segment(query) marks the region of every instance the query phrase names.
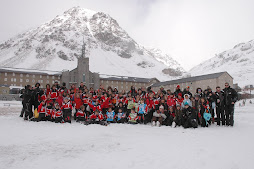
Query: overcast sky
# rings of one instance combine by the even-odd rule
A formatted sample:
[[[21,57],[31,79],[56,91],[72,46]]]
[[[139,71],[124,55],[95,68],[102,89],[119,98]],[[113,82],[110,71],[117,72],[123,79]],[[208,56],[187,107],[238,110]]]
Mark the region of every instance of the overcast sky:
[[[203,61],[212,57],[217,53],[223,52],[225,50],[233,48],[236,44],[254,39],[254,0],[0,0],[0,19],[1,23],[0,30],[0,41],[2,42],[15,35],[32,28],[39,26],[43,23],[48,21],[61,14],[65,11],[74,6],[79,6],[97,11],[101,11],[107,13],[117,20],[121,27],[125,29],[129,34],[135,40],[141,45],[158,48],[170,54],[187,70]]]

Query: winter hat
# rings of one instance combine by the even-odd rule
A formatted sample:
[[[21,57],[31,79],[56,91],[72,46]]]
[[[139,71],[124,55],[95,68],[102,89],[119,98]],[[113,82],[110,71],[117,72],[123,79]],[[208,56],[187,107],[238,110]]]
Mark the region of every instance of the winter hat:
[[[185,94],[184,97],[188,96],[188,99],[190,97],[189,94]]]
[[[177,104],[176,107],[181,107],[180,104]]]
[[[180,93],[177,95],[182,97],[182,93]]]
[[[189,105],[187,101],[186,103],[185,101],[184,106]]]
[[[164,106],[161,105],[159,108],[160,109],[164,109]]]
[[[180,85],[177,85],[177,88],[180,88]]]
[[[160,88],[164,88],[161,84]]]
[[[191,87],[188,86],[185,88],[189,89]]]

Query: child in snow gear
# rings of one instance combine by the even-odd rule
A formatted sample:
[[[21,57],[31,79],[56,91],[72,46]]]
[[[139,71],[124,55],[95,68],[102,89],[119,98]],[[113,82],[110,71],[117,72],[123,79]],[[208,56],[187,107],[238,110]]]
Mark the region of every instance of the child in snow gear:
[[[113,108],[108,108],[108,111],[106,113],[106,121],[112,123],[116,122],[115,119],[115,112],[111,109]]]
[[[132,108],[130,113],[128,117],[128,123],[131,124],[137,124],[138,115],[137,114],[135,111],[135,108]]]
[[[107,122],[103,121],[104,118],[102,112],[101,114],[97,108],[94,113],[90,115],[89,119],[91,119],[83,124],[86,124],[84,125],[93,124],[98,124],[107,126]]]
[[[81,105],[79,110],[77,111],[76,116],[76,120],[77,122],[81,121],[85,121],[86,120],[86,116],[85,107],[84,105]]]
[[[167,118],[167,117],[164,112],[164,108],[165,107],[161,106],[160,105],[159,110],[155,111],[153,114],[152,122],[152,126],[156,126],[154,125],[157,124],[157,126],[161,126],[163,121]]]
[[[64,102],[62,106],[63,116],[65,122],[71,123],[72,106],[72,105],[68,97],[65,97],[64,100]]]
[[[182,119],[182,123],[184,128],[197,128],[198,126],[198,124],[196,118],[196,114],[193,108],[189,106],[188,102],[185,102],[184,105],[184,109],[182,111],[183,116]]]
[[[119,108],[117,113],[116,116],[117,123],[125,123],[127,121],[126,117],[126,113],[124,112],[123,111],[121,108]]]
[[[138,123],[144,123],[144,115],[147,114],[148,110],[148,108],[146,104],[145,103],[144,104],[145,100],[143,97],[140,102],[140,104],[138,104],[137,113],[138,111]]]
[[[58,103],[55,103],[55,107],[53,111],[55,122],[56,123],[62,123],[63,121],[63,114],[61,109]]]

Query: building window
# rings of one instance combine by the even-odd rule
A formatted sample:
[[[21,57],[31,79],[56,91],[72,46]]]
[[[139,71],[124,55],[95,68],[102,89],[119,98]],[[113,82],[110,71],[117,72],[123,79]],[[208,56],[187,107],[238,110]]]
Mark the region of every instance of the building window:
[[[52,84],[54,84],[54,81],[52,81]]]
[[[35,75],[33,75],[33,78],[35,78]]]
[[[47,80],[46,83],[49,83],[49,80]]]
[[[23,74],[20,74],[20,77],[23,77]]]
[[[103,83],[103,80],[101,80],[101,83]]]
[[[26,77],[29,77],[29,74],[26,74]]]
[[[40,80],[40,83],[43,83],[43,80]]]
[[[60,76],[58,76],[59,81],[60,80]]]
[[[35,83],[35,80],[33,78],[32,83]]]
[[[26,82],[29,82],[29,79],[26,79]]]
[[[85,74],[83,74],[83,82],[85,82]],[[53,78],[53,77],[52,76],[52,78]]]
[[[55,76],[52,76],[52,79],[55,79]]]
[[[21,87],[24,87],[22,86],[24,85],[20,84]]]
[[[13,82],[13,78],[11,78],[11,82]]]
[[[15,76],[15,73],[13,73],[13,76]]]
[[[128,89],[128,86],[126,86],[126,89]]]
[[[42,75],[40,75],[40,78],[42,78]]]
[[[49,76],[47,74],[47,79],[49,79]]]
[[[113,84],[113,80],[111,83]]]
[[[5,76],[7,76],[7,73],[5,73]]]
[[[41,85],[41,88],[43,88],[43,85]]]
[[[4,78],[4,81],[7,81],[7,78]]]
[[[123,84],[123,82],[120,83]]]
[[[16,82],[16,78],[14,78],[13,81]]]
[[[108,84],[108,81],[105,82]]]
[[[20,79],[20,82],[23,82],[23,79]]]
[[[118,81],[115,83],[118,84]]]
[[[123,86],[120,87],[123,89]]]

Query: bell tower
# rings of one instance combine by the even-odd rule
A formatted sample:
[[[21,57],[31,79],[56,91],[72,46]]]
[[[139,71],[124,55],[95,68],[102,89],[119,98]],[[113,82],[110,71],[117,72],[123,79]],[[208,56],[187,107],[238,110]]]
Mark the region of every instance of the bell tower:
[[[81,82],[84,82],[84,86],[85,84],[89,89],[90,85],[90,80],[89,63],[89,58],[85,56],[86,54],[86,45],[84,41],[84,40],[83,38],[83,43],[82,48],[81,55],[78,59],[77,74],[77,87],[79,86]]]

